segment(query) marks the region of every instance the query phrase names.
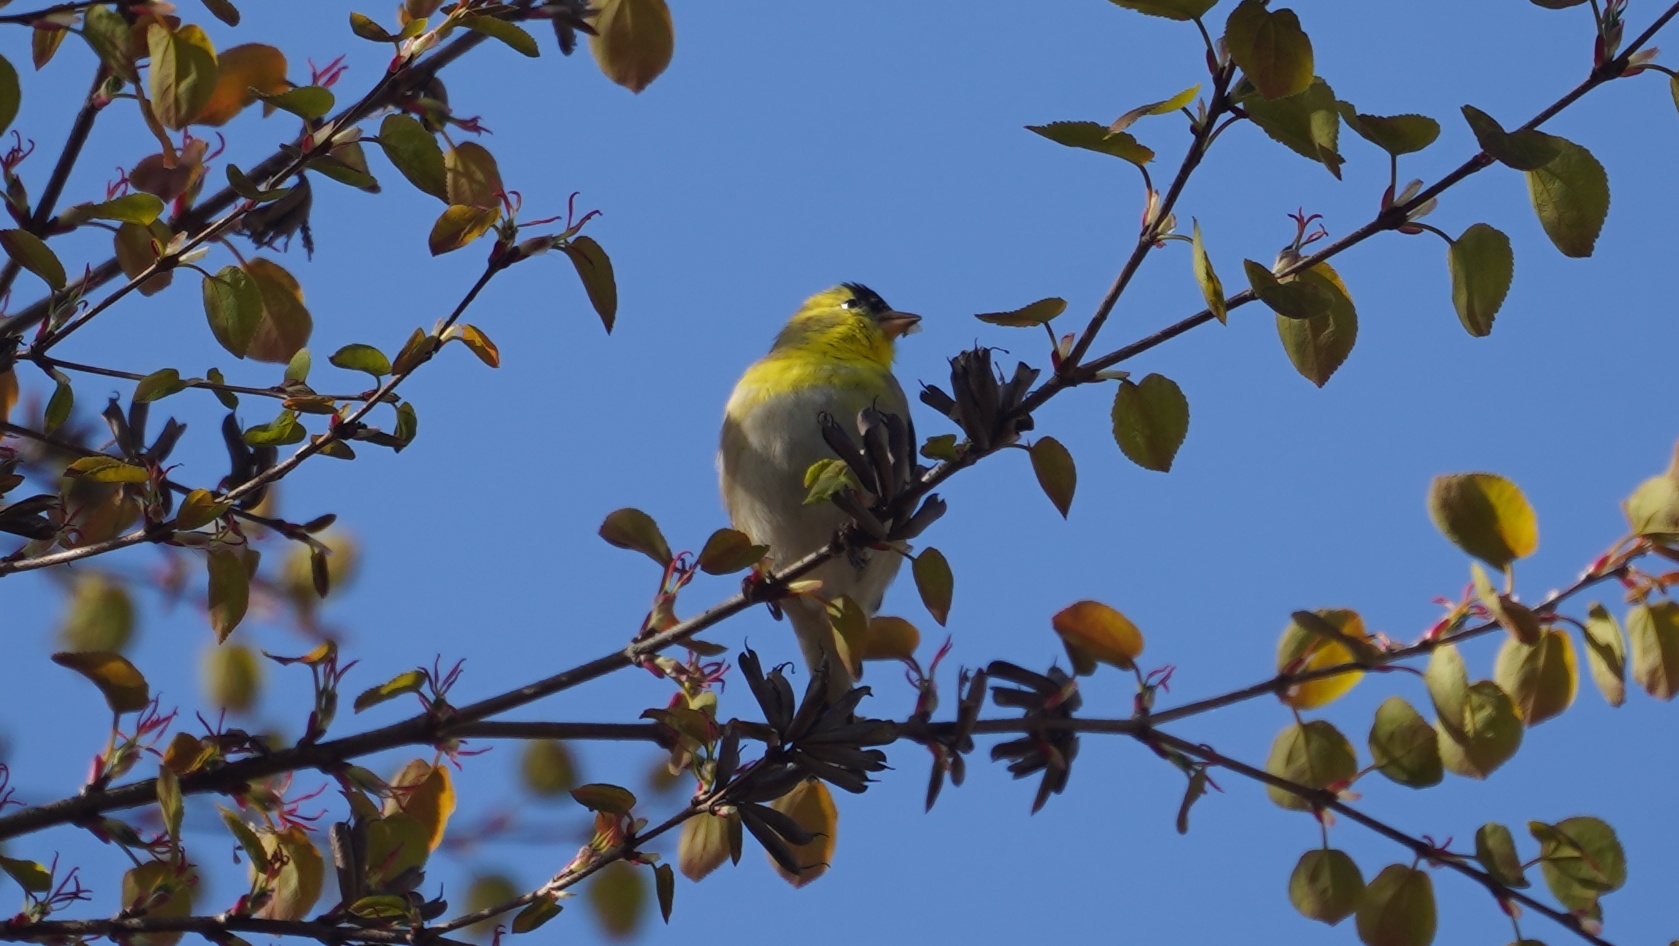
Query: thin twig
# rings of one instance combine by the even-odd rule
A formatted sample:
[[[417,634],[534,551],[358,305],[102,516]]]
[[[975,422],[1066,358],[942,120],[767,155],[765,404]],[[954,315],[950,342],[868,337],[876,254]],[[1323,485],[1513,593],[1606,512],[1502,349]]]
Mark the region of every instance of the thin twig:
[[[1205,745],[1193,743],[1157,730],[1136,737],[1146,744],[1163,746],[1289,793],[1319,808],[1330,810],[1410,849],[1416,857],[1454,871],[1478,883],[1501,902],[1515,902],[1550,919],[1595,946],[1613,946],[1609,942],[1585,929],[1574,915],[1556,909],[1500,882],[1488,874],[1441,850],[1435,845],[1406,833],[1364,813],[1340,800],[1333,792],[1308,787],[1230,758]]]

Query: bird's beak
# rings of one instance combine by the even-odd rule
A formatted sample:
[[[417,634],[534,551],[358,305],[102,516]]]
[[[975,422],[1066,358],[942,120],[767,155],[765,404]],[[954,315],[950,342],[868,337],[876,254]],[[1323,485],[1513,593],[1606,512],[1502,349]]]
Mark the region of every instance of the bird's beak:
[[[878,317],[877,321],[883,333],[890,339],[894,339],[900,336],[912,334],[920,331],[921,316],[909,313],[897,311],[887,311]]]

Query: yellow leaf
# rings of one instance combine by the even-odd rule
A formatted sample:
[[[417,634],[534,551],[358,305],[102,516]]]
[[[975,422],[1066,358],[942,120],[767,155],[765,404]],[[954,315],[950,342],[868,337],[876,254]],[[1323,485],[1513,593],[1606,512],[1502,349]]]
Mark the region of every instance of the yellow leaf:
[[[787,815],[814,837],[804,845],[789,845],[794,858],[802,869],[797,875],[787,871],[771,858],[771,863],[784,880],[796,887],[802,887],[823,875],[831,863],[835,848],[838,814],[832,796],[824,782],[810,778],[787,794],[771,803],[771,807]]]
[[[642,91],[666,69],[674,53],[674,29],[669,8],[664,0],[604,0],[591,22],[596,32],[590,38],[590,48],[600,69],[610,80],[636,93]]]
[[[877,617],[870,620],[862,651],[862,660],[907,660],[913,657],[920,643],[919,629],[905,619],[897,617]]]
[[[387,814],[402,811],[416,818],[426,832],[427,850],[435,850],[443,839],[447,823],[456,806],[456,798],[448,768],[444,766],[433,766],[420,759],[407,764],[391,782],[393,794],[385,800],[384,810]]]
[[[1354,662],[1352,650],[1347,644],[1310,631],[1298,621],[1292,621],[1284,630],[1278,646],[1278,673],[1301,673]],[[1362,677],[1363,671],[1355,671],[1310,680],[1294,685],[1280,695],[1281,700],[1296,709],[1307,710],[1323,706],[1339,698],[1355,686]],[[1348,609],[1323,609],[1313,612],[1340,633],[1354,640],[1366,641],[1368,636],[1361,618],[1356,612]]]
[[[1095,601],[1086,600],[1074,603],[1052,617],[1052,626],[1071,650],[1075,648],[1095,660],[1123,669],[1131,669],[1144,648],[1144,640],[1138,628],[1121,613],[1109,606]]]
[[[216,80],[208,100],[195,119],[195,123],[216,126],[224,124],[257,99],[257,92],[274,96],[289,88],[286,78],[287,64],[284,54],[275,47],[261,44],[245,44],[230,48],[219,56]]]

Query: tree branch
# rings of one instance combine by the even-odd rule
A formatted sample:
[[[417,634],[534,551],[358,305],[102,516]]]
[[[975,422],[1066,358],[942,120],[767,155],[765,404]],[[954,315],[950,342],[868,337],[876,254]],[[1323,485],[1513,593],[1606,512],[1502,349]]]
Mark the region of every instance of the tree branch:
[[[1609,942],[1585,929],[1577,918],[1571,914],[1558,910],[1500,882],[1491,876],[1423,839],[1411,836],[1342,802],[1333,792],[1307,787],[1225,756],[1208,746],[1193,743],[1157,730],[1151,730],[1136,737],[1146,744],[1163,746],[1289,793],[1319,808],[1329,810],[1410,849],[1416,857],[1454,871],[1480,884],[1500,902],[1514,902],[1546,917],[1595,946],[1613,946]]]

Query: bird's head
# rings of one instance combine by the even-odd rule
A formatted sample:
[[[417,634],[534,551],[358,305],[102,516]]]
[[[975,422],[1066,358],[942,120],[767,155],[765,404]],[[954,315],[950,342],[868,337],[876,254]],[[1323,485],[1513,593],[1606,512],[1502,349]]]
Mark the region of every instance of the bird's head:
[[[893,355],[893,343],[898,337],[918,331],[919,316],[893,309],[877,293],[858,283],[844,283],[811,296],[798,310],[780,333],[774,346],[774,351],[818,350],[830,357],[846,360],[863,359],[890,366]]]

